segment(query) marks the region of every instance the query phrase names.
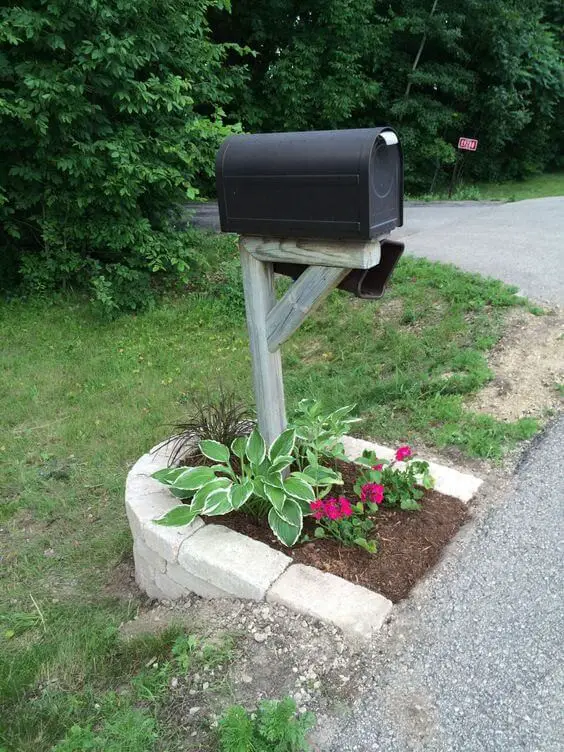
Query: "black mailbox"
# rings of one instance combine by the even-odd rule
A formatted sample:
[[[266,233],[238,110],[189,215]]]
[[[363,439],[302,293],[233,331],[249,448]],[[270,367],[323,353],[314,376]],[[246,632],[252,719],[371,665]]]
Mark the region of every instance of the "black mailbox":
[[[274,237],[329,238],[348,240],[367,240],[384,235],[403,224],[403,158],[397,134],[389,127],[331,131],[238,135],[228,138],[220,148],[216,161],[217,190],[222,231]]]

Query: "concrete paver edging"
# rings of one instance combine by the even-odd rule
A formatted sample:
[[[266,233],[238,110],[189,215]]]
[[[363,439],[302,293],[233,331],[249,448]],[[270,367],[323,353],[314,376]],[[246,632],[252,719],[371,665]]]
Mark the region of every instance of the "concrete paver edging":
[[[191,593],[207,598],[240,598],[278,602],[297,612],[310,615],[339,628],[352,639],[367,640],[382,626],[392,609],[392,603],[382,595],[311,567],[293,563],[291,558],[265,544],[217,524],[207,524],[199,517],[190,524],[176,528],[157,525],[154,520],[178,505],[179,501],[161,484],[151,477],[152,473],[167,466],[170,450],[166,444],[160,444],[139,459],[128,474],[125,493],[126,510],[134,542],[133,549],[137,585],[150,597],[161,600],[175,600]],[[468,502],[482,483],[479,478],[430,462],[438,491]],[[345,437],[345,451],[351,459],[358,457],[364,449],[374,450],[381,459],[393,457],[392,449],[351,437]]]

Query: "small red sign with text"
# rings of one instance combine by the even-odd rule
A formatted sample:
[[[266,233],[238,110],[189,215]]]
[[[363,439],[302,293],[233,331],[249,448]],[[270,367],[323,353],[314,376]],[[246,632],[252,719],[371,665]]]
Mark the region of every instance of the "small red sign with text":
[[[462,150],[476,151],[478,144],[478,140],[464,137],[459,137],[458,148]]]

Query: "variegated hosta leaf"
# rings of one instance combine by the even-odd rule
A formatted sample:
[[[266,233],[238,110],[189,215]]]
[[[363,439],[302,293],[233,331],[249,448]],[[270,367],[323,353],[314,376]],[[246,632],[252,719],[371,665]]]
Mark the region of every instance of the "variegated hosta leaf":
[[[252,481],[246,481],[245,483],[234,483],[230,491],[231,495],[231,502],[234,510],[236,510],[242,507],[254,492],[254,486]]]
[[[269,456],[272,461],[282,456],[292,455],[294,448],[296,436],[295,430],[290,428],[284,431],[275,439],[270,448],[269,452]]]
[[[280,542],[289,547],[293,546],[299,538],[301,532],[300,528],[287,522],[284,518],[281,517],[274,507],[272,507],[269,512],[268,517],[269,524],[274,534]]]
[[[272,486],[279,488],[282,490],[284,489],[282,476],[280,472],[272,472],[272,471],[262,476],[265,483]]]
[[[259,498],[266,499],[265,490],[265,484],[263,479],[257,477],[253,479],[254,488],[254,492]]]
[[[342,485],[343,481],[342,480],[341,474],[329,468],[318,465],[309,465],[304,470],[303,474],[309,478],[311,482],[316,485],[327,484],[335,484]]]
[[[242,459],[245,455],[247,443],[247,437],[238,437],[234,439],[231,445],[231,450],[233,454]]]
[[[281,471],[290,466],[294,460],[293,456],[287,455],[281,455],[272,461],[271,466],[271,471]]]
[[[311,485],[301,478],[291,474],[288,478],[284,480],[284,490],[288,495],[307,501],[315,501],[315,493]]]
[[[207,496],[201,513],[210,516],[217,516],[229,513],[233,510],[232,503],[231,505],[230,491],[226,489],[220,489],[213,491]]]
[[[246,455],[249,461],[258,467],[262,463],[266,455],[266,448],[265,443],[260,433],[256,427],[248,438],[246,448]]]
[[[284,503],[286,496],[284,490],[266,483],[265,482],[264,487],[265,495],[275,509],[280,510]]]
[[[221,489],[229,491],[233,482],[226,478],[217,478],[202,486],[196,493],[192,501],[191,508],[197,510],[199,514],[202,510],[208,496],[213,492]]]
[[[300,533],[303,525],[303,516],[301,508],[298,502],[294,499],[286,498],[281,509],[277,510],[280,517],[290,524],[299,528]]]
[[[217,441],[211,440],[204,440],[199,443],[199,448],[203,455],[216,462],[224,463],[228,463],[230,458],[230,451],[228,447]]]
[[[193,497],[195,493],[195,490],[178,489],[173,486],[168,486],[168,491],[175,497],[181,499],[189,499]]]
[[[160,482],[166,485],[172,485],[178,476],[182,474],[186,469],[186,467],[176,467],[172,468],[164,468],[157,471],[153,473],[151,477]]]
[[[161,517],[154,520],[155,524],[166,526],[179,526],[189,524],[197,516],[197,512],[192,510],[191,506],[187,505],[179,505],[170,510],[170,511]]]
[[[210,468],[202,466],[201,467],[185,468],[184,472],[177,477],[173,484],[175,488],[183,490],[197,490],[207,483],[215,479],[215,472]]]

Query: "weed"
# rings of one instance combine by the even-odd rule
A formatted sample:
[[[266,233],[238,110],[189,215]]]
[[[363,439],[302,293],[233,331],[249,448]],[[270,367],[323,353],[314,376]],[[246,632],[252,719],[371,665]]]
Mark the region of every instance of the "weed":
[[[264,701],[260,703],[255,714],[249,714],[242,706],[231,706],[219,721],[220,752],[276,752],[307,752],[310,748],[306,738],[308,732],[316,722],[314,716],[309,712],[297,717],[295,701],[289,697],[279,701]]]

